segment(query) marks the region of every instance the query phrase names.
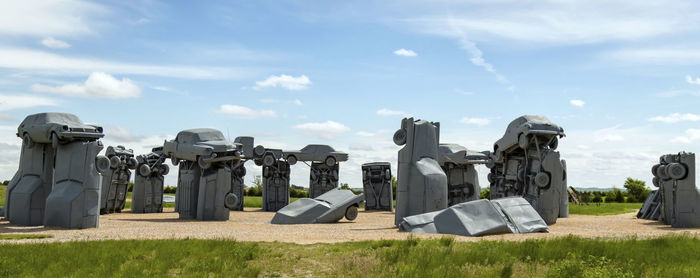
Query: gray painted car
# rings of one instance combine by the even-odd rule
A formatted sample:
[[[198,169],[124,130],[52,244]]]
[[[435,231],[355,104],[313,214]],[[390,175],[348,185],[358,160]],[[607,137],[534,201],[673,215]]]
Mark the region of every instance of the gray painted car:
[[[348,161],[348,155],[347,153],[335,151],[332,147],[327,145],[312,144],[308,145],[300,150],[292,151],[284,151],[284,158],[288,161],[290,165],[294,165],[298,161],[305,161],[320,162],[324,163],[329,166],[334,166],[337,162],[344,161]]]
[[[207,128],[184,130],[179,132],[175,139],[164,142],[163,151],[166,157],[170,158],[174,166],[178,164],[180,160],[196,161],[202,169],[207,169],[215,162],[235,160],[241,158],[241,144],[229,142],[219,130]]]
[[[364,204],[364,194],[355,195],[351,190],[333,189],[313,199],[307,198],[302,198],[284,207],[277,212],[271,221],[271,224],[302,224],[325,223],[331,223],[339,221],[344,217],[350,221],[356,219],[359,207]]]
[[[84,124],[77,116],[67,113],[62,113],[50,112],[48,113],[40,113],[27,116],[18,128],[17,136],[23,139],[30,146],[33,142],[49,144],[50,142],[55,149],[59,142],[84,141],[92,141],[104,137],[102,126]]]
[[[553,123],[543,116],[535,115],[525,115],[515,119],[509,124],[503,137],[494,144],[494,154],[499,162],[503,157],[503,153],[517,147],[526,148],[529,144],[531,140],[547,140],[549,146],[554,150],[558,147],[558,139],[565,136],[563,128]]]

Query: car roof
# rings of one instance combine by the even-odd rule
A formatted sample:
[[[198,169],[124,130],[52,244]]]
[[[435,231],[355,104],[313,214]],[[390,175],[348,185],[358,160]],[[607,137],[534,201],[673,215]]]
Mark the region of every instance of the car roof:
[[[198,128],[192,129],[184,130],[178,133],[176,137],[178,142],[195,143],[190,141],[196,141],[198,142],[203,141],[222,140],[226,140],[222,132],[218,130],[210,128]]]
[[[50,123],[74,125],[83,125],[83,123],[76,115],[68,113],[48,112],[42,113],[34,114],[27,116],[23,122],[24,123]]]

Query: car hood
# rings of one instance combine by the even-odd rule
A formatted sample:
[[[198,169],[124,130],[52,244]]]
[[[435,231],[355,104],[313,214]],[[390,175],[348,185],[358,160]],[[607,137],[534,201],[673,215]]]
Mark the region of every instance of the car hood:
[[[199,142],[195,145],[207,147],[211,147],[212,148],[214,152],[222,152],[235,150],[237,149],[235,145],[229,142],[224,140],[219,140],[221,141],[207,141]]]

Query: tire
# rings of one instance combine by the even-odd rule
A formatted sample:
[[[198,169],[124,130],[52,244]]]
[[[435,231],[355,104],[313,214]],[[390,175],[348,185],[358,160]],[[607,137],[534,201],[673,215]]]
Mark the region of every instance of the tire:
[[[197,158],[197,162],[200,168],[203,169],[207,169],[211,167],[211,163],[204,160],[204,158],[200,156],[200,157]]]
[[[550,178],[548,174],[544,172],[540,172],[535,176],[534,183],[540,188],[545,188],[549,185],[550,181]]]
[[[175,166],[177,166],[179,164],[180,160],[173,155],[171,157],[171,163]]]
[[[296,156],[292,155],[291,155],[287,157],[287,162],[291,165],[295,165],[297,163],[297,159]]]
[[[110,167],[113,169],[114,169],[118,168],[121,163],[121,161],[119,157],[117,156],[113,156],[109,158],[110,163]]]
[[[660,165],[657,169],[657,177],[658,177],[663,180],[670,178],[667,176],[666,169],[667,165]]]
[[[262,166],[263,164],[261,160],[259,159],[255,159],[254,162],[255,165],[258,166]]]
[[[336,165],[336,161],[335,157],[331,156],[330,156],[326,158],[325,161],[326,166],[330,167],[334,167]]]
[[[96,157],[96,168],[98,172],[103,173],[109,170],[110,166],[111,166],[110,159],[105,156],[104,156],[101,155]]]
[[[52,132],[50,136],[50,140],[51,142],[52,148],[57,149],[59,142],[57,134],[54,132]]]
[[[138,171],[139,175],[146,177],[150,175],[151,173],[151,168],[146,164],[141,164],[143,165],[139,166]]]
[[[127,159],[127,167],[132,170],[136,169],[138,166],[138,160],[137,162],[136,158],[131,157]]]
[[[658,177],[658,176],[657,172],[660,165],[661,164],[657,164],[653,166],[651,171],[654,177]]]
[[[263,156],[265,153],[265,147],[261,145],[259,145],[255,147],[253,151],[255,155],[259,156]]]
[[[494,184],[495,180],[494,178],[494,174],[493,173],[489,173],[487,176],[487,180],[488,180],[490,184]]]
[[[23,136],[23,144],[27,146],[27,148],[32,148],[34,146],[34,142],[31,138],[26,132]]]
[[[272,166],[274,165],[276,160],[272,154],[266,154],[263,158],[263,165],[268,166]]]
[[[246,168],[242,166],[238,167],[235,171],[237,172],[235,174],[240,177],[244,177],[246,174]]]
[[[682,164],[678,163],[669,163],[666,168],[666,172],[667,176],[674,180],[679,180],[685,178],[687,171],[686,167]]]
[[[405,129],[400,129],[396,131],[393,136],[393,140],[395,144],[400,146],[406,144],[407,138],[407,133]]]
[[[239,199],[237,195],[233,193],[229,193],[225,195],[224,203],[225,207],[232,210],[237,208],[239,204]]]
[[[168,174],[169,172],[169,166],[164,164],[162,164],[159,166],[160,170],[160,174],[164,176]]]
[[[353,205],[347,208],[345,213],[345,217],[348,221],[352,221],[356,219],[358,215],[358,207]]]
[[[659,178],[657,177],[653,177],[652,182],[652,184],[656,187],[660,187]]]
[[[526,149],[528,146],[530,142],[529,137],[528,139],[527,135],[521,134],[519,135],[518,136],[518,144],[521,149]]]

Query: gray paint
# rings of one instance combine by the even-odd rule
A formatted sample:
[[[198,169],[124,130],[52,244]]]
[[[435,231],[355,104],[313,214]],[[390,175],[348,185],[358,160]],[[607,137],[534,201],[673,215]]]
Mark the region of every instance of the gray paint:
[[[700,194],[695,186],[695,157],[694,153],[681,152],[677,154],[668,154],[660,157],[660,163],[651,168],[654,175],[654,185],[658,185],[661,202],[661,213],[660,218],[664,223],[676,228],[695,227],[700,227]]]
[[[339,164],[335,163],[331,166],[326,165],[326,163],[312,162],[310,169],[310,173],[309,198],[315,198],[329,191],[338,187],[339,171]]]
[[[232,167],[242,159],[243,144],[239,143],[230,143],[219,130],[206,128],[184,130],[179,132],[175,139],[165,142],[163,148],[164,157],[170,158],[174,166],[179,164],[178,183],[175,208],[181,218],[195,218],[199,220],[207,220],[224,221],[229,219],[229,209],[226,205],[226,198],[232,188]]]
[[[66,228],[89,228],[98,226],[99,218],[100,178],[96,170],[104,171],[109,167],[109,161],[106,157],[97,155],[103,148],[102,143],[97,140],[104,136],[101,126],[83,124],[77,116],[66,113],[39,113],[27,116],[18,128],[17,136],[23,139],[19,168],[8,186],[5,211],[5,215],[11,223],[19,225],[32,225],[58,226]]]
[[[542,217],[547,224],[555,224],[557,217],[568,217],[568,198],[566,176],[566,164],[560,157],[559,152],[555,151],[559,138],[565,136],[562,128],[549,121],[546,117],[525,115],[515,119],[509,125],[503,137],[494,144],[494,150],[487,165],[491,170],[489,176],[491,200],[511,196],[520,196],[526,199]]]
[[[263,211],[278,211],[289,204],[290,171],[289,163],[282,160],[277,160],[270,166],[263,166],[263,197],[262,195],[263,203]]]
[[[165,164],[165,158],[162,152],[162,147],[152,148],[152,153],[137,156],[136,159],[138,163],[137,167],[132,195],[131,213],[158,213],[163,211],[163,200],[164,178],[169,172],[169,166]]]
[[[405,217],[445,209],[448,203],[447,192],[447,177],[438,164],[439,123],[422,120],[415,120],[411,118],[403,118],[401,128],[395,132],[393,140],[396,144],[405,146],[398,152],[398,168],[395,225],[399,225]]]
[[[653,190],[646,199],[643,204],[639,211],[638,210],[637,218],[643,219],[654,220],[661,220],[661,212],[662,208],[661,195],[659,190]]]
[[[548,231],[546,223],[526,200],[520,197],[509,197],[496,200],[476,200],[457,204],[443,210],[405,217],[399,227],[403,231],[422,233],[452,234],[466,236],[480,236],[494,234],[544,232]]]
[[[301,198],[279,210],[271,220],[271,224],[301,224],[324,223],[331,223],[339,221],[344,217],[350,221],[354,220],[357,216],[358,208],[364,203],[364,194],[356,195],[349,190],[333,189],[321,195],[314,199],[308,198]]]
[[[230,191],[226,194],[225,201],[225,206],[231,210],[240,211],[244,211],[244,194],[245,192],[244,177],[246,174],[246,169],[244,165],[244,160],[234,164],[232,169],[231,186]]]
[[[380,210],[393,211],[392,177],[391,170],[391,166],[389,162],[375,162],[371,163],[366,163],[362,165],[362,171],[363,189],[366,202],[365,203],[365,210]]]
[[[105,156],[110,159],[110,166],[108,170],[103,173],[101,183],[100,206],[100,214],[105,214],[115,212],[121,212],[125,206],[127,191],[131,175],[131,170],[135,169],[138,163],[134,157],[133,150],[127,149],[123,146],[116,146],[118,147],[108,146],[105,152]]]
[[[461,145],[444,143],[439,145],[439,157],[438,162],[445,173],[448,181],[448,205],[450,206],[469,201],[480,199],[480,187],[478,179],[478,174],[475,168],[474,164],[485,164],[488,159],[487,154],[470,151]]]

